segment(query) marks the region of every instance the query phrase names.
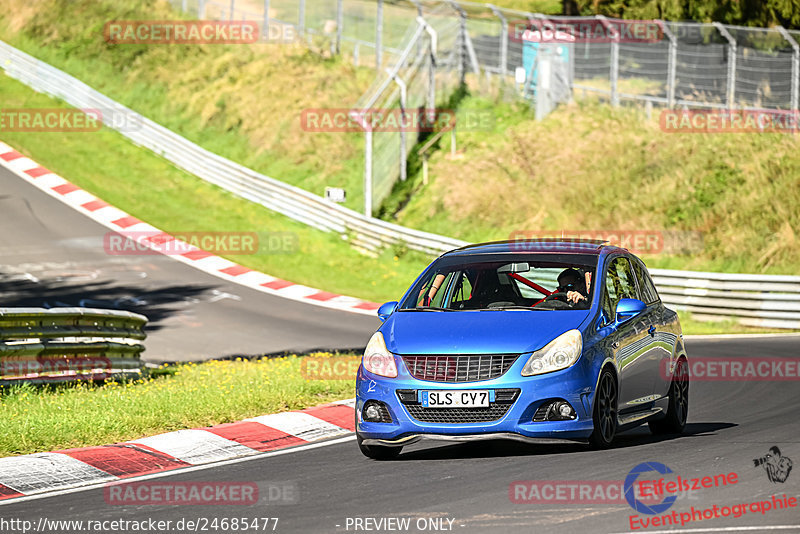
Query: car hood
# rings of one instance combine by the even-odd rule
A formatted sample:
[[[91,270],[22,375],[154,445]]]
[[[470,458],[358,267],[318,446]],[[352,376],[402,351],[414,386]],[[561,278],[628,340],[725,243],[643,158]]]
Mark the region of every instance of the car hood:
[[[571,329],[578,328],[589,314],[588,310],[531,311],[521,310],[483,311],[397,311],[390,316],[381,328],[388,350],[396,354],[476,354],[523,353],[538,350],[559,335]]]

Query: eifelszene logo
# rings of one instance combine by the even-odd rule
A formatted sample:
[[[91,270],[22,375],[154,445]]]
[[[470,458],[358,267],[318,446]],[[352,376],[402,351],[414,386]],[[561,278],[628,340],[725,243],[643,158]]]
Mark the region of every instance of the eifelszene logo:
[[[787,479],[791,471],[793,463],[789,457],[782,456],[778,446],[772,446],[767,454],[759,458],[753,460],[755,467],[763,467],[767,474],[768,479],[773,483],[784,483]]]
[[[636,498],[634,490],[634,486],[640,474],[654,471],[662,475],[672,473],[672,470],[664,464],[657,462],[644,462],[634,467],[627,476],[624,482],[624,494],[627,501],[632,508],[638,512],[651,515],[657,515],[667,510],[674,504],[677,499],[677,495],[673,495],[665,496],[661,502],[656,504],[647,504]]]

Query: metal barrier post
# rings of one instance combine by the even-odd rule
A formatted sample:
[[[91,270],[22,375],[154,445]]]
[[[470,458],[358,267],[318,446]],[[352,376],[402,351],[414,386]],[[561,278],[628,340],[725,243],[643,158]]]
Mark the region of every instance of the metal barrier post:
[[[400,128],[400,140],[401,144],[400,155],[400,177],[401,181],[405,181],[407,177],[407,154],[406,150],[407,144],[407,133],[405,125],[405,121],[407,105],[407,84],[396,74],[389,69],[385,69],[392,79],[398,86],[400,90],[400,98],[401,114],[403,121]]]
[[[198,13],[197,15],[198,19],[205,19],[206,13],[205,4],[205,0],[198,0]]]
[[[797,42],[786,30],[786,29],[779,25],[777,29],[788,43],[789,42],[793,49],[792,60],[790,92],[790,109],[795,112],[797,112],[800,98],[800,46]]]
[[[497,7],[491,4],[486,4],[499,19],[500,18],[502,30],[500,42],[500,61],[499,66],[500,70],[500,74],[504,80],[507,73],[508,55],[508,23],[507,19]]]
[[[188,7],[187,5],[188,1],[189,0],[182,0],[181,7],[181,11],[185,13],[187,11]]]
[[[611,57],[610,74],[609,74],[611,90],[611,104],[615,107],[619,106],[618,80],[619,72],[619,33],[616,28],[613,28],[605,16],[601,15],[596,15],[596,17],[613,36],[613,40],[611,44]]]
[[[376,45],[375,49],[376,55],[376,70],[380,71],[382,66],[383,56],[383,0],[378,0],[377,4],[376,27]]]
[[[662,27],[664,33],[669,39],[668,60],[667,91],[668,108],[673,109],[675,102],[676,80],[677,46],[677,39],[673,32],[669,29],[666,22],[662,20],[656,20]]]
[[[232,21],[233,19],[233,15],[235,7],[235,0],[230,0],[229,15],[229,21]]]
[[[728,50],[727,92],[726,101],[727,106],[730,110],[734,107],[735,103],[736,62],[737,46],[736,40],[725,27],[725,26],[718,22],[714,22],[713,25],[728,42],[729,43]]]

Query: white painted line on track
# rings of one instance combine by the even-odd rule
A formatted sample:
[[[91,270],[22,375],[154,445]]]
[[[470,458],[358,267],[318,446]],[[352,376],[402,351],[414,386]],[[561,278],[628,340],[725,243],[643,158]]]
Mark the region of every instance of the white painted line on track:
[[[218,468],[234,464],[304,451],[347,442],[355,439],[355,434],[336,439],[273,451],[212,463],[199,465],[119,480],[111,483],[118,485],[178,475],[186,473]],[[96,484],[74,488],[8,499],[0,501],[0,506],[9,505],[22,502],[59,496],[86,491],[99,489],[110,483],[103,482]]]

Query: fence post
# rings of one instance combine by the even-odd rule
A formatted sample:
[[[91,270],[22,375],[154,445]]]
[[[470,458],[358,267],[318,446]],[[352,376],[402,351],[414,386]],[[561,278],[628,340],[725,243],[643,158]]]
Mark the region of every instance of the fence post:
[[[205,18],[206,11],[205,8],[205,0],[198,0],[198,7],[197,18],[201,20]]]
[[[299,0],[298,11],[298,35],[303,36],[305,32],[305,8],[306,0]]]
[[[661,24],[664,33],[669,39],[668,60],[667,91],[668,108],[673,109],[675,103],[676,81],[677,42],[677,39],[673,32],[668,28],[666,21],[661,20],[655,21]]]
[[[335,51],[337,55],[341,52],[342,27],[343,21],[343,0],[337,0],[336,26],[336,36]]]
[[[508,21],[501,11],[495,6],[491,4],[487,4],[494,14],[494,15],[500,19],[502,28],[500,40],[500,57],[499,64],[500,72],[499,72],[504,80],[507,73],[508,41]]]
[[[375,49],[376,53],[376,70],[380,71],[382,66],[383,54],[383,0],[378,0],[377,5],[376,32],[376,45]]]
[[[604,15],[596,15],[596,17],[612,35],[613,40],[611,44],[610,74],[609,74],[611,90],[611,104],[615,107],[619,106],[618,78],[619,74],[619,33],[617,29],[613,28]]]
[[[458,13],[460,22],[458,41],[458,73],[460,86],[465,84],[465,74],[466,70],[465,66],[466,58],[466,34],[467,30],[466,25],[466,13],[453,0],[448,0],[448,3],[452,9]]]
[[[727,94],[726,99],[728,108],[732,109],[735,104],[736,61],[737,47],[736,41],[728,31],[725,26],[718,22],[714,22],[713,25],[728,42],[729,43],[728,50],[728,57],[727,88]]]
[[[400,97],[401,115],[403,120],[399,131],[400,135],[401,150],[400,151],[400,177],[401,181],[405,181],[407,177],[407,154],[406,150],[407,146],[407,132],[405,126],[405,121],[407,105],[407,85],[398,75],[387,68],[386,71],[393,80],[398,86],[400,90]]]
[[[785,40],[789,42],[793,49],[791,75],[790,109],[796,113],[798,110],[800,95],[800,46],[797,42],[786,30],[786,29],[779,25],[777,28]]]
[[[269,14],[270,6],[270,0],[264,0],[263,30],[265,41],[269,41],[270,34],[269,31],[270,18]]]
[[[365,164],[364,201],[364,212],[367,217],[372,217],[372,169],[373,133],[371,129],[367,129],[365,133]]]
[[[417,15],[418,19],[423,18],[423,8],[421,4],[420,4],[418,0],[408,0],[416,6],[417,10]],[[416,57],[418,58],[422,55],[422,51],[421,40],[417,40],[417,46]]]
[[[435,121],[435,108],[436,102],[435,98],[436,84],[436,59],[438,43],[438,37],[436,31],[423,18],[418,16],[417,19],[418,24],[422,25],[430,37],[430,54],[428,99],[427,100],[428,112],[432,114],[431,121]]]
[[[234,15],[233,15],[235,7],[235,0],[230,0],[229,15],[229,21],[232,21]]]
[[[187,5],[188,1],[189,0],[182,0],[181,7],[181,11],[185,13],[187,11],[188,7]]]

